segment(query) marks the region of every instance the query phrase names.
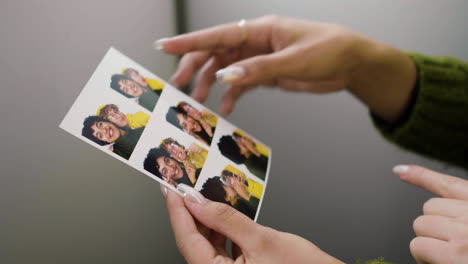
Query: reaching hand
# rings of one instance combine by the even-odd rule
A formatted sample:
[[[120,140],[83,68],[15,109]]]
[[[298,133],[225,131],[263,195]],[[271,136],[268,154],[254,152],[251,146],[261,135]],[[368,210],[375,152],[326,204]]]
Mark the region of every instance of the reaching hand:
[[[405,105],[416,78],[415,67],[411,60],[404,54],[379,42],[374,41],[338,25],[318,23],[309,21],[275,16],[268,16],[250,20],[241,28],[235,23],[222,25],[158,41],[156,46],[169,54],[185,54],[172,78],[172,83],[179,87],[187,85],[198,70],[199,72],[192,95],[196,100],[203,101],[208,97],[210,87],[216,79],[215,72],[225,82],[230,84],[224,95],[220,111],[224,114],[231,112],[236,101],[245,91],[259,85],[276,86],[292,91],[302,91],[318,93],[327,93],[347,88],[378,114],[387,119],[395,118]],[[248,34],[247,38],[243,38],[243,29]]]
[[[247,217],[231,207],[221,203],[212,202],[207,200],[192,188],[179,183],[178,189],[185,194],[185,200],[172,191],[167,191],[167,206],[177,245],[180,251],[188,263],[266,263],[270,264],[279,263],[316,263],[337,264],[342,262],[330,256],[308,241],[292,234],[277,231],[257,224]],[[235,245],[232,258],[225,249],[226,238],[232,240]]]
[[[423,207],[423,215],[417,218],[414,222],[413,227],[417,237],[412,240],[410,244],[410,249],[413,256],[416,260],[418,264],[449,264],[468,263],[468,181],[458,178],[439,173],[417,166],[403,166],[396,166],[394,170],[403,181],[417,186],[427,190],[441,197],[442,198],[432,198],[425,203]]]

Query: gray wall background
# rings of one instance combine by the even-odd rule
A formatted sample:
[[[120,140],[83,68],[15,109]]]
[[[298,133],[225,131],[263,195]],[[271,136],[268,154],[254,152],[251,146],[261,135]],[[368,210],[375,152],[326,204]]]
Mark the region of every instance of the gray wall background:
[[[0,3],[0,77],[3,94],[0,98],[2,149],[0,188],[0,263],[183,263],[176,249],[159,186],[156,182],[62,131],[58,125],[111,44],[167,80],[175,68],[175,58],[152,51],[152,40],[176,34],[174,2],[161,0],[109,1],[19,1],[7,0]],[[273,147],[273,161],[269,183],[259,220],[261,224],[300,235],[312,241],[326,251],[345,261],[383,256],[392,261],[403,263],[412,263],[407,245],[413,236],[411,225],[414,218],[421,213],[422,203],[433,195],[402,183],[391,172],[392,165],[403,163],[415,163],[454,175],[466,177],[466,172],[404,152],[384,141],[371,125],[366,109],[346,93],[321,96],[288,93],[266,88],[256,90],[242,98],[229,119]],[[449,55],[468,60],[467,1],[412,0],[308,1],[290,0],[224,1],[186,0],[185,18],[189,31],[221,23],[273,13],[343,24],[365,34],[401,48],[433,54]],[[206,105],[213,109],[217,108],[224,86],[216,85]]]

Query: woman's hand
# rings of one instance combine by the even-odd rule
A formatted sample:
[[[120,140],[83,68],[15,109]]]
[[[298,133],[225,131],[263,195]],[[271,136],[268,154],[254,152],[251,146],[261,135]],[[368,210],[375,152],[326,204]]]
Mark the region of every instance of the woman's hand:
[[[203,130],[207,133],[210,138],[211,136],[212,138],[213,134],[212,128],[209,123],[202,119],[200,119],[199,122],[201,125]]]
[[[425,189],[441,197],[428,200],[423,207],[423,215],[417,218],[412,225],[417,237],[410,242],[410,249],[413,256],[416,260],[418,264],[428,263],[435,264],[449,264],[468,263],[468,181],[458,178],[439,173],[417,166],[403,166],[396,166],[394,170],[403,181]]]
[[[196,144],[194,143],[193,143],[186,149],[186,153],[189,155],[191,153],[197,153],[197,154],[201,152],[203,149]]]
[[[192,94],[195,99],[202,101],[207,98],[210,88],[216,78],[214,73],[218,72],[222,80],[230,84],[224,95],[220,111],[224,114],[231,112],[236,101],[245,91],[259,85],[278,86],[286,90],[319,93],[325,93],[337,91],[347,88],[365,103],[377,114],[390,121],[396,119],[406,104],[416,78],[415,66],[407,56],[397,50],[353,32],[341,26],[275,16],[268,16],[247,21],[244,27],[240,27],[235,23],[227,24],[167,39],[157,41],[157,48],[171,54],[185,54],[172,78],[172,83],[178,87],[187,85],[194,75],[199,72]],[[247,34],[247,39],[243,38],[243,28]]]
[[[230,185],[239,196],[247,201],[250,200],[250,194],[248,190],[248,186],[238,177],[230,177],[229,181],[230,183]]]
[[[188,177],[192,184],[195,184],[197,180],[196,175],[196,167],[193,163],[188,160],[185,160],[183,163],[184,167]]]
[[[308,241],[294,235],[277,231],[257,224],[246,216],[225,204],[212,202],[202,197],[201,194],[186,185],[179,184],[178,189],[186,195],[184,199],[172,191],[167,191],[167,206],[177,245],[180,251],[188,263],[282,263],[322,263],[331,264],[344,263],[327,254]],[[225,245],[227,237],[235,244],[232,257],[227,253]]]

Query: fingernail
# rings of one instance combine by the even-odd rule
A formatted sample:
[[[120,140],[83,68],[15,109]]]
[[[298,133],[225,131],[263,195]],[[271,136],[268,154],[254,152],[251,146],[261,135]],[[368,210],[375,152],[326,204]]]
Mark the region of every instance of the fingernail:
[[[197,203],[202,204],[206,202],[206,200],[201,193],[200,193],[193,188],[187,185],[183,184],[179,184],[177,187],[177,190],[186,198],[192,201]]]
[[[167,190],[168,192],[167,187],[163,186],[165,185],[160,184],[160,188],[162,193],[164,197],[167,197]]]
[[[398,165],[393,168],[393,173],[398,174],[403,173],[407,173],[409,170],[409,166],[407,165]]]
[[[163,43],[169,38],[162,38],[160,39],[155,41],[152,46],[153,46],[154,49],[159,50],[163,50],[164,48]]]
[[[219,81],[227,83],[241,78],[245,76],[245,71],[242,67],[236,66],[232,66],[217,71],[216,73],[216,77]]]

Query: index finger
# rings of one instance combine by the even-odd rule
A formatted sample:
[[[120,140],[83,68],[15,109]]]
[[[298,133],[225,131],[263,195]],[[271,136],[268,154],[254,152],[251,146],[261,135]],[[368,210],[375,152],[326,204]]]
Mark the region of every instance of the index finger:
[[[231,48],[239,46],[244,41],[242,37],[242,29],[235,23],[229,23],[189,33],[184,34],[171,38],[159,40],[164,51],[171,54],[181,54],[198,50],[214,50],[220,48]]]
[[[460,178],[447,175],[440,173],[421,167],[412,165],[407,167],[406,169],[394,169],[399,176],[404,181],[422,188],[442,197],[455,199],[468,200],[468,181],[464,180]]]
[[[198,230],[195,222],[189,211],[186,208],[182,197],[181,197],[173,191],[168,190],[166,204],[177,244],[178,247],[181,253],[189,263],[210,263],[216,254],[214,248]]]

